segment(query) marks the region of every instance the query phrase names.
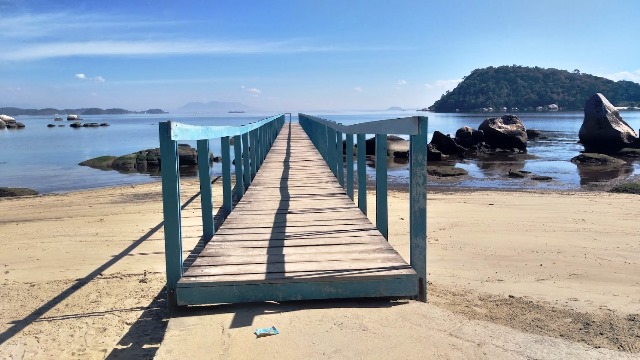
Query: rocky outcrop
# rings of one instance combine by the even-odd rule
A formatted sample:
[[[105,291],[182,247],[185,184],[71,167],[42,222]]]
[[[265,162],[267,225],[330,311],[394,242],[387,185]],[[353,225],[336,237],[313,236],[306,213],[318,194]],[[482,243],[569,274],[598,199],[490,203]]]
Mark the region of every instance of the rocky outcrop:
[[[387,135],[387,157],[408,158],[409,148],[409,141],[394,135]],[[366,149],[366,155],[375,155],[375,137],[370,138],[365,141]],[[347,145],[343,140],[343,144]]]
[[[535,129],[527,129],[526,132],[528,140],[531,140],[539,138],[542,134],[543,133],[539,130]]]
[[[620,166],[626,163],[624,160],[618,159],[614,157],[603,154],[593,153],[583,153],[571,159],[571,162],[579,166],[602,166],[606,167],[611,166]]]
[[[427,149],[427,160],[430,161],[438,161],[442,160],[442,153],[436,148],[432,144],[428,144]]]
[[[624,148],[629,146],[637,140],[637,134],[622,118],[619,113],[611,103],[602,95],[602,94],[598,93],[587,100],[584,107],[584,118],[583,123],[579,131],[579,139],[585,148],[585,152],[593,153],[614,154]]]
[[[527,146],[527,135],[525,127],[521,120],[516,115],[505,115],[499,118],[489,118],[482,122],[478,129],[484,132],[484,139],[487,144],[493,148],[508,149],[517,149],[521,151],[525,151]]]
[[[38,195],[38,192],[34,190],[27,188],[16,188],[4,187],[0,187],[0,198],[5,197],[12,197],[23,196]]]
[[[468,126],[464,126],[456,131],[455,138],[455,142],[459,145],[463,147],[468,149],[473,147],[484,141],[484,132],[479,130],[474,129]]]
[[[8,124],[9,123],[14,123],[17,121],[12,117],[7,115],[1,114],[0,115],[0,120]]]
[[[456,141],[449,136],[442,133],[438,131],[434,131],[430,145],[434,146],[440,152],[445,155],[460,155],[466,151],[466,149],[456,143]]]
[[[103,170],[116,170],[124,172],[131,172],[135,171],[142,172],[158,172],[161,166],[160,148],[148,149],[119,157],[113,156],[103,156],[83,161],[78,165],[87,166]],[[197,150],[186,144],[178,144],[178,154],[180,166],[193,166],[197,165]]]
[[[5,115],[0,115],[0,129],[20,129],[25,128],[24,124],[20,122],[18,122],[12,117]]]
[[[433,176],[440,177],[454,177],[467,175],[469,173],[464,169],[451,166],[431,166],[427,168],[428,174]]]

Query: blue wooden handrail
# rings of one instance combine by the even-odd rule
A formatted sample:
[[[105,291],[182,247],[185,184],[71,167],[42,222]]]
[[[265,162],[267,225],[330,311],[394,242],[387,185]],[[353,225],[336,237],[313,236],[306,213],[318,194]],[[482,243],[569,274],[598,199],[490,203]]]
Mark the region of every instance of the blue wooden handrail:
[[[170,309],[176,305],[176,286],[183,273],[180,187],[179,176],[178,141],[197,140],[198,169],[202,207],[203,240],[207,243],[214,235],[215,230],[209,156],[210,149],[209,144],[210,139],[220,138],[221,144],[223,192],[222,208],[225,216],[230,215],[233,205],[233,196],[238,201],[250,185],[285,121],[284,113],[241,126],[195,126],[171,121],[159,123],[164,224],[165,248],[168,298]],[[230,138],[234,137],[235,170],[236,180],[235,191],[232,192],[231,177]]]
[[[346,137],[346,193],[353,201],[354,195],[353,162],[354,134],[357,139],[358,206],[365,215],[367,211],[366,190],[366,155],[365,134],[375,134],[376,184],[376,226],[383,236],[388,239],[387,168],[387,134],[395,134],[410,135],[410,264],[417,273],[419,279],[417,299],[426,301],[427,282],[426,263],[427,222],[426,213],[427,189],[427,141],[428,121],[427,117],[417,116],[346,125],[304,114],[299,114],[299,122],[331,169],[341,186],[345,189],[344,176],[344,160],[342,148],[343,133]]]

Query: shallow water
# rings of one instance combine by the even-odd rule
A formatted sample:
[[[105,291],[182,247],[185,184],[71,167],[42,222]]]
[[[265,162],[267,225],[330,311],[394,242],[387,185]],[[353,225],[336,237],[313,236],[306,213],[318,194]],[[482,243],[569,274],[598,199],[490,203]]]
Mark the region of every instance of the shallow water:
[[[26,124],[26,128],[22,130],[0,130],[0,186],[31,188],[43,193],[69,191],[108,186],[158,181],[158,177],[145,174],[122,174],[115,171],[103,171],[76,165],[82,161],[102,155],[123,155],[145,149],[158,147],[158,122],[172,120],[191,124],[208,125],[239,125],[261,119],[272,114],[226,114],[217,116],[164,114],[160,115],[122,115],[86,116],[84,120],[88,122],[111,123],[109,127],[69,129],[69,121],[53,122],[54,116],[20,116],[16,119]],[[576,189],[582,186],[609,180],[623,178],[640,173],[640,164],[634,162],[616,170],[605,172],[585,173],[568,161],[584,149],[578,143],[578,133],[583,117],[582,112],[557,112],[553,113],[517,113],[527,128],[542,130],[547,138],[530,142],[527,156],[512,156],[489,159],[469,159],[456,162],[456,166],[466,169],[470,175],[459,179],[443,181],[431,181],[430,186],[455,186],[475,188],[503,188]],[[429,116],[429,139],[434,130],[453,135],[457,129],[463,126],[477,127],[487,117],[500,114],[440,114],[406,111],[396,112],[310,113],[346,124],[360,122],[418,115]],[[537,175],[551,176],[554,180],[547,182],[540,182],[524,179],[512,179],[505,176],[510,169],[529,171]],[[389,175],[391,181],[402,183],[407,181],[408,174],[407,165],[390,160]],[[640,112],[622,112],[623,118],[635,129],[640,128]],[[214,139],[210,144],[214,154],[220,155],[220,142]],[[211,173],[218,176],[221,172],[220,165],[215,163]],[[49,123],[66,127],[46,128]],[[375,170],[369,167],[368,174],[373,175]],[[298,121],[294,114],[293,121]]]

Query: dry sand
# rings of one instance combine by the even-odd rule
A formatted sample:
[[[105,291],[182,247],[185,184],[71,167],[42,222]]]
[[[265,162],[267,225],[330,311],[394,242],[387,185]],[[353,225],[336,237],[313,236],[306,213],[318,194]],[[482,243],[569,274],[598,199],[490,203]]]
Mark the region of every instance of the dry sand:
[[[636,233],[640,210],[632,205],[638,196],[595,192],[591,193],[472,191],[430,193],[428,205],[428,246],[429,304],[402,300],[352,300],[228,305],[182,310],[169,322],[162,290],[164,283],[164,256],[160,185],[148,184],[62,194],[0,200],[0,358],[140,359],[156,357],[163,359],[188,358],[428,358],[640,358],[640,245]],[[408,254],[408,194],[397,191],[390,196],[390,242],[406,258]],[[194,246],[199,238],[197,183],[187,179],[183,184],[185,250]],[[282,334],[257,340],[253,334],[256,327],[278,326]]]

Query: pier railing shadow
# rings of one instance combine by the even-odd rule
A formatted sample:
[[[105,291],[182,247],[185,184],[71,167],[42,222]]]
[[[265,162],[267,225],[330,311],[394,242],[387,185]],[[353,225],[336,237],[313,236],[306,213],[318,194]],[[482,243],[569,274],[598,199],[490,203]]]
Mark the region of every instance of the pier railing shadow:
[[[120,252],[82,278],[77,278],[73,284],[51,299],[37,308],[28,315],[12,323],[14,324],[6,330],[0,333],[0,345],[5,343],[34,322],[41,320],[45,314],[81,289],[128,255],[134,250],[151,237],[164,226],[164,220],[151,229]],[[181,206],[183,210],[196,199],[200,196],[200,191],[185,201]],[[97,316],[93,312],[86,314],[75,314],[74,317],[83,317]],[[54,318],[44,320],[51,321],[56,320]]]

